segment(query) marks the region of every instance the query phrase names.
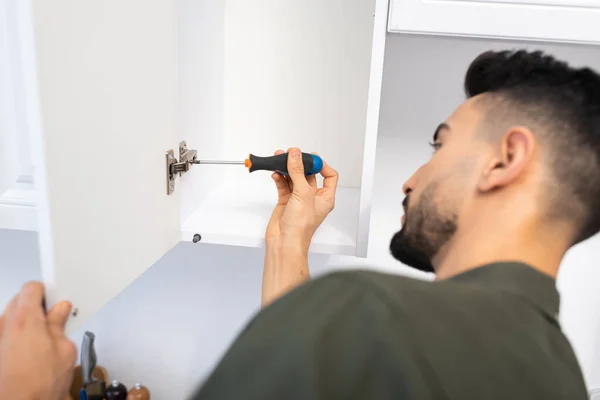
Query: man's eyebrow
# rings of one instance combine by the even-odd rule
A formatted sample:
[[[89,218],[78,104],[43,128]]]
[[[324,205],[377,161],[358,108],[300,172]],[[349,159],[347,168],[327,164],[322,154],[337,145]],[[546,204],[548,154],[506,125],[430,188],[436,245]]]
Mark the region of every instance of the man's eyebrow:
[[[439,135],[442,130],[450,130],[450,126],[446,123],[441,123],[437,128],[434,133],[433,138],[434,144],[438,139]]]

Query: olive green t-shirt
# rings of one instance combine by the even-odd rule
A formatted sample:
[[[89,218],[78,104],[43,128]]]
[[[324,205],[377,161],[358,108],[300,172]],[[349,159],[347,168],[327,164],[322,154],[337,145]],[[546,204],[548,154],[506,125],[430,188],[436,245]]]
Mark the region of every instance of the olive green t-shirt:
[[[282,400],[341,399],[385,400],[389,399],[440,400],[583,400],[588,397],[581,371],[571,347],[558,322],[559,296],[553,279],[524,264],[518,263],[495,263],[473,269],[444,281],[429,282],[375,272],[361,271],[334,273],[303,285],[260,312],[242,332],[193,399],[211,400],[274,399]]]

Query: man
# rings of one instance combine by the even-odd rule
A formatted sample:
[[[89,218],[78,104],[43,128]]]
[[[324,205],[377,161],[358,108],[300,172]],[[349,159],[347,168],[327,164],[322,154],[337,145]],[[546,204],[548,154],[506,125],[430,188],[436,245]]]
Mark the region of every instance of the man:
[[[576,358],[557,321],[559,298],[554,282],[562,259],[568,248],[600,231],[600,76],[589,69],[574,69],[542,53],[517,52],[486,52],[473,61],[466,74],[465,87],[468,99],[436,130],[433,139],[434,155],[404,185],[404,215],[401,230],[391,239],[390,252],[403,263],[436,274],[436,282],[424,282],[397,276],[365,271],[335,273],[308,283],[307,250],[314,232],[333,207],[337,174],[328,165],[323,169],[324,187],[317,190],[314,180],[304,178],[297,148],[289,150],[290,179],[274,175],[280,197],[268,228],[263,287],[264,310],[250,322],[193,399],[470,399],[586,399],[586,390]],[[11,314],[7,312],[0,350],[0,391],[7,374],[20,381],[35,382],[25,369],[11,374],[20,352],[3,353]]]

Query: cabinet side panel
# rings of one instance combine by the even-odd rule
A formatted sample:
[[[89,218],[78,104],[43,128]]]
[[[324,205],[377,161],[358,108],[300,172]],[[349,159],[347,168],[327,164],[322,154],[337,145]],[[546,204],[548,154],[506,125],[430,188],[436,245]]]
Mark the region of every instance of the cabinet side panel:
[[[360,207],[358,223],[356,257],[367,257],[368,241],[371,223],[372,194],[374,189],[376,154],[383,73],[387,26],[388,0],[375,0],[375,15],[372,39],[372,46],[368,98],[364,144],[362,178],[360,200]]]
[[[220,0],[178,0],[179,58],[179,111],[182,133],[178,140],[186,140],[189,148],[198,149],[198,159],[213,159],[221,156],[223,145],[223,84],[224,64],[223,60],[224,32],[224,2]],[[222,179],[220,175],[223,168],[203,165],[196,165],[183,176],[177,190],[181,191],[182,200],[181,211],[181,220],[185,221],[218,185]]]
[[[29,107],[38,118],[33,121],[32,138],[35,186],[38,191],[39,225],[42,276],[47,288],[48,307],[61,299],[71,300],[79,312],[69,322],[67,331],[71,332],[140,275],[176,243],[179,237],[178,197],[166,195],[165,151],[176,146],[177,82],[176,14],[173,0],[131,1],[32,0],[23,2],[23,21],[32,25],[24,31],[34,32],[22,42],[32,50],[27,57]]]

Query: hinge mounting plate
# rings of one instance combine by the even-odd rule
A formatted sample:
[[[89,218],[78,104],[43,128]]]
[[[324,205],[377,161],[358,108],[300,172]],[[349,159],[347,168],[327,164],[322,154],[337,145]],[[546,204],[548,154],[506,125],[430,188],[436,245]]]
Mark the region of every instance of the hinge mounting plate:
[[[175,179],[178,174],[180,176],[188,171],[195,160],[197,155],[197,150],[189,150],[185,141],[179,143],[179,162],[175,157],[174,150],[170,149],[165,153],[166,161],[167,194],[168,195],[172,194],[175,189]]]

